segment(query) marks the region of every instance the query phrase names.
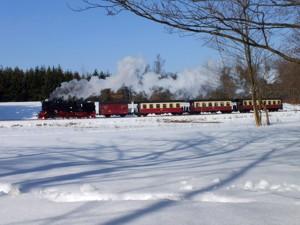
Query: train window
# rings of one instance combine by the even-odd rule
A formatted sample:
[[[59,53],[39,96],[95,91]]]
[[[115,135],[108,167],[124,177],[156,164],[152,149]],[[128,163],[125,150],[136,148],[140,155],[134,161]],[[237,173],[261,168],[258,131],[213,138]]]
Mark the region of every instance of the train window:
[[[200,103],[196,103],[196,107],[199,107],[200,105]]]
[[[153,104],[150,104],[149,107],[151,110],[153,108]]]
[[[248,102],[250,106],[252,105],[252,101],[250,101]]]
[[[224,105],[223,101],[222,103],[221,101],[220,106],[223,107]]]
[[[230,106],[230,102],[226,102],[226,106]]]
[[[215,101],[214,106],[217,107],[218,105],[217,101],[216,103]]]
[[[273,104],[276,105],[276,101],[273,101]]]
[[[206,103],[202,103],[202,107],[206,107]]]
[[[266,101],[265,100],[261,102],[263,102],[263,105],[266,105]]]
[[[268,101],[268,105],[271,105],[271,101]]]
[[[209,105],[207,106],[212,107],[212,103],[211,102],[207,104]]]
[[[156,108],[160,108],[160,104],[156,104]]]
[[[167,108],[167,105],[165,104],[163,104],[163,108]]]
[[[180,108],[180,104],[178,102],[176,105],[176,108]]]
[[[169,108],[173,108],[173,104],[169,104]]]
[[[143,109],[147,109],[147,105],[145,104],[143,104]]]

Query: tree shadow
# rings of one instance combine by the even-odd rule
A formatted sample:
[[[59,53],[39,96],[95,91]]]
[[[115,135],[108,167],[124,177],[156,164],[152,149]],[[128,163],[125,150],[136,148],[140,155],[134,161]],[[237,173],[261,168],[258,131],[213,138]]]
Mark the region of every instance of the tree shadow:
[[[123,175],[136,172],[142,174],[144,169],[151,169],[155,170],[176,168],[179,162],[185,164],[185,168],[189,168],[210,166],[220,164],[226,162],[235,152],[244,150],[250,144],[255,141],[263,140],[267,137],[264,135],[250,139],[247,138],[234,142],[230,140],[231,134],[225,134],[218,138],[205,134],[199,131],[194,138],[182,139],[178,138],[160,141],[159,145],[154,145],[155,149],[147,150],[138,154],[138,156],[131,156],[128,152],[132,152],[139,151],[139,147],[134,147],[130,146],[128,150],[121,149],[118,145],[98,145],[87,148],[68,148],[64,147],[60,152],[55,149],[38,149],[42,152],[50,152],[42,155],[37,154],[32,158],[26,158],[26,165],[36,165],[29,168],[17,168],[11,167],[10,171],[0,173],[0,178],[17,175],[21,175],[54,170],[62,170],[85,166],[93,166],[93,169],[80,169],[84,171],[46,177],[29,179],[16,183],[20,188],[22,192],[27,192],[36,187],[47,187],[58,184],[64,184],[77,182],[87,177],[96,176],[104,176],[112,178],[117,173],[122,172]],[[22,158],[10,159],[7,163],[6,160],[0,160],[3,167],[6,165],[18,165],[24,159]],[[100,156],[107,151],[116,157],[106,159]],[[217,139],[228,140],[228,142],[220,146]],[[99,156],[95,157],[83,153],[99,153]],[[152,139],[150,143],[154,142],[159,140]],[[200,159],[206,161],[199,164]],[[160,145],[165,147],[160,149]],[[207,150],[206,146],[211,146]]]
[[[194,197],[199,194],[207,192],[212,190],[216,190],[227,185],[233,181],[237,179],[259,164],[269,159],[271,155],[276,151],[274,149],[264,154],[256,160],[247,165],[243,167],[238,171],[237,172],[230,175],[219,183],[210,185],[194,191],[189,192],[183,195],[183,199],[190,199]],[[123,216],[120,217],[101,224],[102,225],[116,225],[129,223],[147,214],[150,214],[163,209],[174,206],[177,203],[174,201],[158,201],[160,202],[156,202],[149,206],[145,208],[136,211],[127,215]]]
[[[209,185],[193,191],[187,192],[183,195],[183,199],[192,199],[197,195],[224,187],[240,178],[254,168],[270,160],[282,160],[282,155],[285,154],[282,148],[286,149],[299,145],[298,141],[289,141],[282,143],[277,147],[273,145],[270,151],[263,150],[260,156],[247,152],[249,146],[255,144],[264,143],[265,140],[276,140],[281,136],[276,129],[263,133],[245,133],[249,136],[242,136],[238,130],[215,135],[210,135],[205,132],[194,132],[192,137],[173,137],[169,138],[153,137],[146,141],[153,146],[136,146],[135,141],[135,137],[131,137],[127,144],[111,140],[107,141],[107,145],[97,143],[88,147],[65,147],[55,146],[43,148],[32,149],[32,151],[39,151],[40,153],[21,156],[2,158],[0,160],[0,168],[7,170],[0,173],[0,178],[5,178],[17,175],[31,175],[31,173],[40,173],[41,177],[36,176],[32,174],[31,179],[25,179],[16,183],[20,188],[21,192],[28,192],[36,188],[52,187],[56,185],[82,182],[85,178],[93,177],[102,182],[105,178],[114,180],[128,179],[127,175],[138,174],[140,177],[149,178],[149,173],[144,171],[159,171],[166,170],[162,173],[166,175],[165,171],[171,171],[177,169],[179,165],[184,165],[184,169],[197,168],[201,171],[210,170],[206,172],[216,173],[216,165],[219,171],[224,170],[226,164],[235,160],[247,160],[247,164],[241,163],[218,183]],[[129,223],[141,217],[178,204],[176,202],[163,200],[154,203],[144,208],[119,217],[111,220],[102,225],[116,225]],[[44,176],[43,173],[52,170],[60,170],[53,175]],[[300,136],[297,130],[291,130],[289,134]],[[79,167],[78,172],[74,172],[75,167]]]

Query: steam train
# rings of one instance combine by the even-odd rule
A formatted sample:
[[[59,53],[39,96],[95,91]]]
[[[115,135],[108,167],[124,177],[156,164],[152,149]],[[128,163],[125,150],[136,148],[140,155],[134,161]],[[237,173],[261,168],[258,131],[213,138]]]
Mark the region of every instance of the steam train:
[[[253,108],[253,101],[249,99],[222,100],[220,99],[215,100],[209,99],[200,99],[188,101],[181,100],[163,101],[155,101],[125,102],[99,102],[99,110],[98,115],[108,117],[115,116],[119,116],[123,117],[129,115],[146,116],[150,114],[154,114],[158,115],[163,114],[170,114],[174,115],[191,114],[214,113],[220,112],[223,113],[242,112],[240,113],[250,112]],[[96,118],[96,103],[91,101],[79,101],[71,100],[73,101],[55,100],[50,101],[46,100],[42,102],[42,109],[38,116],[39,119],[58,118]],[[273,99],[264,99],[257,103],[262,109],[266,109],[270,111],[277,111],[282,109],[282,100],[275,98]]]
[[[42,109],[38,115],[39,120],[40,119],[57,118],[95,118],[96,116],[95,103],[90,101],[84,101],[70,100],[66,101],[59,99],[55,99],[57,100],[46,100],[42,102]]]

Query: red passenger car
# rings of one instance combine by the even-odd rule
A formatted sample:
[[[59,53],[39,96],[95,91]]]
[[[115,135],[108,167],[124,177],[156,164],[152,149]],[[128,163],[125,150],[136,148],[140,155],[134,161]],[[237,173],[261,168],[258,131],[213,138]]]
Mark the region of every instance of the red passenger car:
[[[127,102],[121,103],[101,103],[100,101],[99,106],[99,115],[103,115],[107,117],[109,117],[113,115],[115,115],[123,117],[127,115],[128,113],[128,104]]]
[[[277,111],[282,109],[283,108],[282,104],[282,100],[280,99],[264,99],[262,100],[261,101],[261,110],[265,108],[270,111]],[[243,99],[238,102],[238,110],[241,112],[250,112],[252,109],[253,111],[253,101],[249,99]],[[257,102],[258,107],[260,103],[259,101],[258,101]]]
[[[184,106],[185,102],[181,101],[148,101],[146,102],[140,102],[138,105],[138,115],[143,116],[145,116],[149,114],[167,114],[169,113],[175,115],[181,115],[184,111]]]
[[[214,112],[231,113],[233,110],[233,106],[232,101],[228,100],[192,100],[194,101],[190,101],[190,113],[195,114],[210,112],[216,113]]]

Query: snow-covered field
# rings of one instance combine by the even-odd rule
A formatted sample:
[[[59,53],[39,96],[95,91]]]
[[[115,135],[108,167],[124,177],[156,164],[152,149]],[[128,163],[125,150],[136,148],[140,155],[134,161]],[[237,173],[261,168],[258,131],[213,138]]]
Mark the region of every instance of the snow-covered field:
[[[7,225],[87,224],[100,225],[143,224],[182,225],[188,224],[203,225],[300,225],[300,112],[288,107],[287,111],[270,114],[272,125],[259,128],[254,128],[252,114],[233,114],[157,117],[68,120],[30,120],[0,121],[0,225]],[[16,111],[27,113],[16,105]],[[31,118],[32,116],[22,116],[18,118]],[[2,112],[0,104],[0,118]]]

